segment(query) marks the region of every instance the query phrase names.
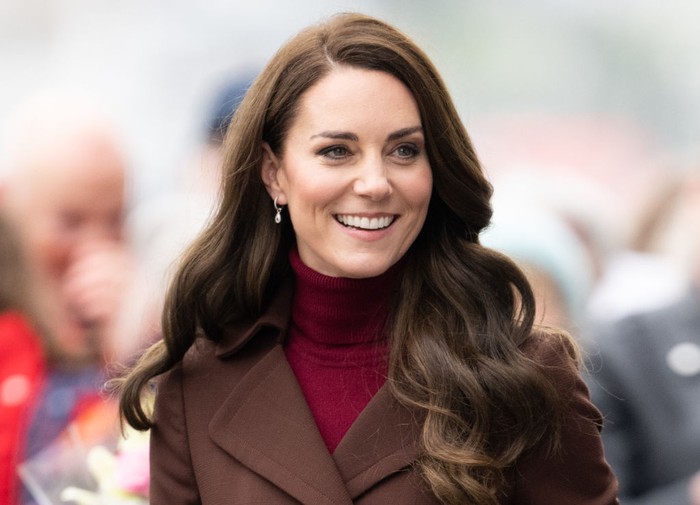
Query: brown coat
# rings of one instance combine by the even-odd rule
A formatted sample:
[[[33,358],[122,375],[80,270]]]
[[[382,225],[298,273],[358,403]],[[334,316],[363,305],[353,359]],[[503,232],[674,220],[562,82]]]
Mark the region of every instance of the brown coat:
[[[420,416],[395,402],[385,385],[362,412],[332,455],[328,452],[281,346],[289,319],[290,293],[283,289],[267,312],[256,322],[230,329],[218,344],[200,338],[181,363],[160,381],[151,440],[151,505],[203,504],[207,505],[292,504],[327,505],[439,505],[412,464],[419,452]],[[502,505],[610,505],[617,503],[617,483],[605,460],[599,434],[600,415],[590,402],[586,388],[561,347],[541,344],[531,351],[534,358],[551,365],[558,384],[570,384],[571,422],[566,424],[561,453],[551,459],[534,453],[508,472],[510,487],[503,492]]]

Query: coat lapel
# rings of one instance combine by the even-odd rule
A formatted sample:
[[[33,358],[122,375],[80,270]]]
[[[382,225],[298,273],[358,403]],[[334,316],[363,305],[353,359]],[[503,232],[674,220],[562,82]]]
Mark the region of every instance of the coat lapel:
[[[370,488],[391,474],[404,470],[414,462],[419,455],[421,430],[423,423],[423,415],[401,405],[392,397],[388,384],[384,384],[361,413],[343,438],[333,454],[333,458],[353,501]]]
[[[348,505],[352,502],[338,470],[322,439],[302,392],[280,345],[273,345],[236,385],[230,395],[212,419],[208,429],[214,442],[240,462],[301,502],[311,504]]]

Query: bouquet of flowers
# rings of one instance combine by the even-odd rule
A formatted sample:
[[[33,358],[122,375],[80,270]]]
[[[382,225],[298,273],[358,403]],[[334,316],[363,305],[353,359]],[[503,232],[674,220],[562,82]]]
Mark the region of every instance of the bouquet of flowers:
[[[50,446],[19,466],[19,474],[38,505],[148,505],[149,465],[149,434],[130,429],[120,432],[116,427],[117,413],[103,408],[99,415],[93,415],[89,421],[82,419],[76,421]]]
[[[149,467],[149,456],[148,434],[129,429],[118,442],[116,452],[112,452],[105,445],[97,445],[89,450],[87,456],[87,467],[98,485],[94,491],[74,486],[69,486],[62,490],[60,496],[61,502],[70,502],[80,505],[147,505],[148,501]]]

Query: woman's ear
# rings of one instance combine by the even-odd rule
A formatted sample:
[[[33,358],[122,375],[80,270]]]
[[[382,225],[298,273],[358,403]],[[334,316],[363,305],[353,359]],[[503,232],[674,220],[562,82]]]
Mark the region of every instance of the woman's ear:
[[[273,199],[277,199],[277,202],[281,205],[286,205],[286,197],[279,183],[278,176],[278,172],[280,168],[280,160],[274,153],[267,142],[263,142],[262,149],[261,178],[268,192]]]

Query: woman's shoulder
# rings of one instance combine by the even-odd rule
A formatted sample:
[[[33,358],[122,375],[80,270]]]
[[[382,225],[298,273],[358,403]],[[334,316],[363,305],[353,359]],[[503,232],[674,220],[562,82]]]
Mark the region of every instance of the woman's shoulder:
[[[172,380],[171,376],[178,376],[175,381],[181,380],[191,384],[207,383],[213,377],[227,377],[233,379],[243,374],[263,357],[277,342],[274,334],[267,339],[269,332],[263,330],[259,332],[240,346],[236,345],[238,337],[234,331],[231,335],[225,335],[221,340],[214,340],[206,336],[200,335],[195,338],[193,343],[185,353],[183,357],[160,381],[167,382]]]
[[[557,400],[555,415],[557,429],[551,443],[540,445],[517,463],[517,487],[528,503],[604,504],[608,505],[617,504],[617,482],[605,458],[600,432],[603,424],[602,415],[591,401],[587,387],[581,376],[579,347],[573,337],[563,331],[547,328],[536,328],[522,347],[523,353],[537,364],[556,392]]]
[[[564,331],[550,328],[535,328],[526,342],[522,345],[521,350],[525,356],[538,367],[543,377],[553,388],[560,400],[566,400],[579,393],[588,396],[588,391],[583,391],[583,380],[581,372],[581,355],[579,346],[572,336]]]
[[[187,398],[191,400],[193,396],[190,392],[194,390],[194,397],[201,396],[201,392],[205,389],[207,383],[216,383],[222,377],[216,354],[216,343],[206,338],[197,337],[180,361],[176,363],[166,372],[157,378],[157,396],[161,403],[164,398]]]
[[[579,345],[571,335],[562,330],[545,327],[536,327],[531,333],[529,337],[521,347],[522,352],[532,360],[546,367],[552,366],[557,367],[563,366],[568,368],[572,367],[578,371],[581,358]]]
[[[165,372],[160,375],[156,378],[159,393],[166,390],[181,388],[185,375],[190,379],[195,379],[213,367],[215,352],[215,343],[209,340],[201,337],[196,337],[193,343],[185,353],[183,357]]]

